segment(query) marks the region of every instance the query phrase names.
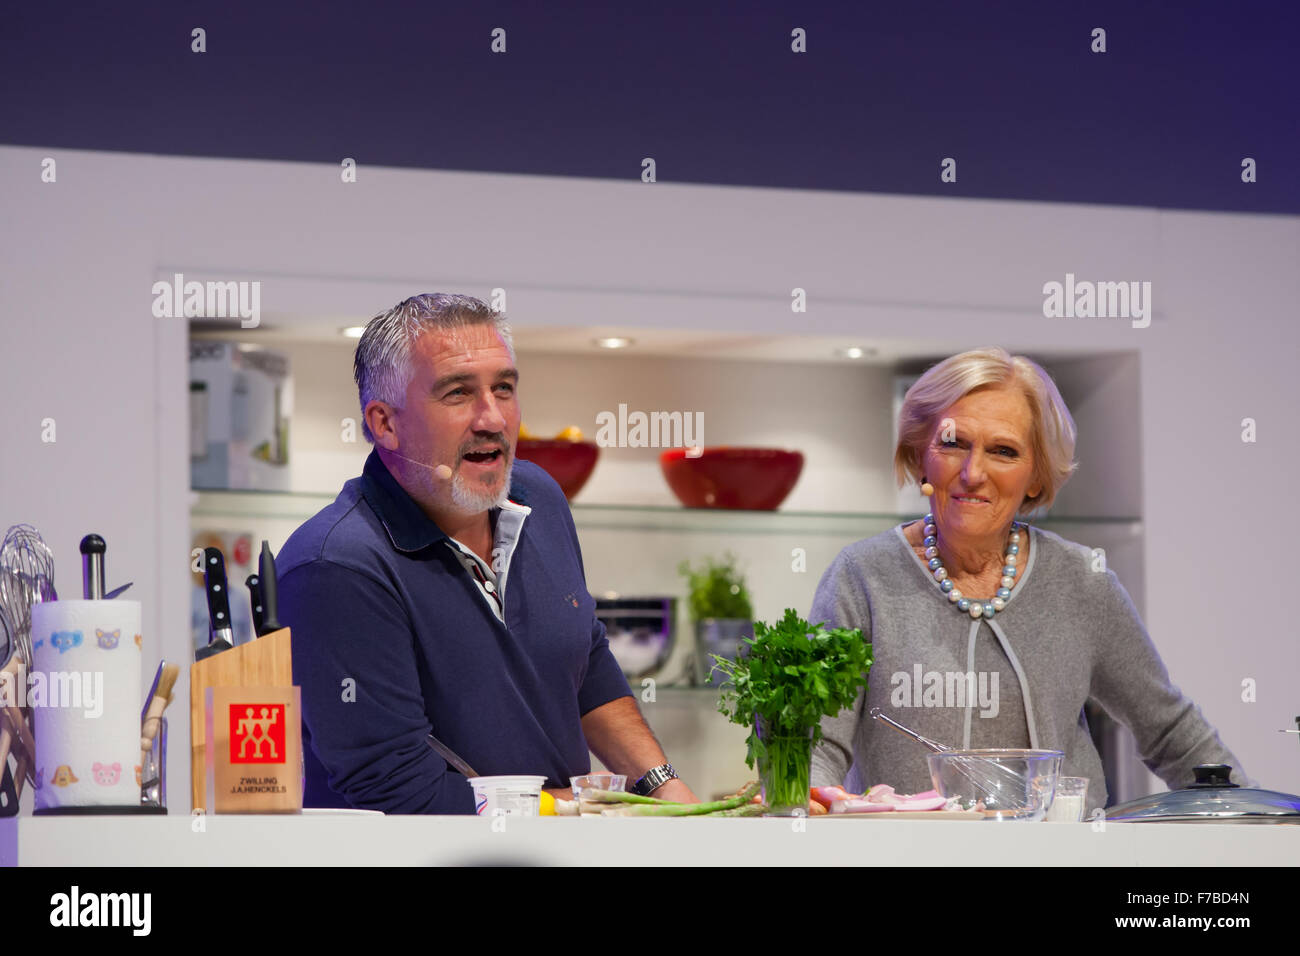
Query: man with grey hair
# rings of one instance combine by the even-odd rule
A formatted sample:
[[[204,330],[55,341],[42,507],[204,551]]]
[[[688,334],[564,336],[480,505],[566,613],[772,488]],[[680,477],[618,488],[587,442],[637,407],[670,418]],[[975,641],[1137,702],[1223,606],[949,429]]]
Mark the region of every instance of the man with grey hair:
[[[526,774],[545,777],[547,789],[566,797],[569,777],[590,771],[589,749],[614,773],[626,774],[636,790],[663,798],[694,801],[647,726],[614,658],[586,587],[577,535],[563,492],[540,467],[514,458],[520,419],[512,338],[503,316],[468,295],[425,294],[410,298],[370,321],[357,347],[354,368],[367,440],[375,446],[360,477],[347,482],[336,501],[296,530],[278,556],[281,621],[293,628],[293,673],[302,691],[307,805],[366,808],[398,813],[482,813],[464,777],[428,744],[430,733],[481,775]]]

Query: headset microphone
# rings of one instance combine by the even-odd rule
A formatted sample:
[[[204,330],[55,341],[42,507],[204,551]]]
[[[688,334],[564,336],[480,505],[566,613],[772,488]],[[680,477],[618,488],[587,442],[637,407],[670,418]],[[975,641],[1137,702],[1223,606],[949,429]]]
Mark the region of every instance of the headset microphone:
[[[445,464],[440,464],[435,467],[400,454],[395,451],[389,451],[388,453],[396,457],[432,470],[437,478],[444,480],[450,479],[453,473],[451,468]]]

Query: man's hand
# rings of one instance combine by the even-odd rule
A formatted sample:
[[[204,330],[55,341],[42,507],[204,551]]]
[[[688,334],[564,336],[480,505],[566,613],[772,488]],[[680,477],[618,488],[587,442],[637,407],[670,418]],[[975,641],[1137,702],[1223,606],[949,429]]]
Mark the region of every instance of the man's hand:
[[[555,789],[543,788],[544,792],[550,793],[557,800],[573,801],[575,799],[571,788]]]
[[[584,714],[581,719],[583,733],[591,750],[611,772],[626,775],[629,787],[649,769],[669,762],[650,729],[645,722],[633,697],[626,696],[612,700]],[[660,799],[698,803],[698,799],[683,782],[673,779],[658,788],[651,796]]]
[[[661,799],[684,803],[697,803],[701,802],[685,783],[679,779],[673,779],[668,781],[654,791],[650,796],[656,799]]]

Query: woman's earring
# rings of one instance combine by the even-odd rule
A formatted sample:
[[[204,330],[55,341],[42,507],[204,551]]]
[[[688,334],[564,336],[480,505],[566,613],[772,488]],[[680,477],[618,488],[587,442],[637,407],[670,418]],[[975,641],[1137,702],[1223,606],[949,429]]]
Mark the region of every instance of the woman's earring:
[[[935,489],[923,475],[920,490],[923,496],[928,497],[933,496]]]

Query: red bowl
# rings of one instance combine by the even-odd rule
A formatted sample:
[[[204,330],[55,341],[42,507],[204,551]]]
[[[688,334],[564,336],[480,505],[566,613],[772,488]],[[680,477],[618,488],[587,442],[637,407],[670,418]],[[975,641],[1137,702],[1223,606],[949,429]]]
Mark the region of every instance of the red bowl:
[[[802,453],[777,449],[721,446],[703,449],[699,457],[688,457],[685,448],[667,450],[660,455],[661,468],[672,491],[686,507],[752,510],[775,510],[789,494],[800,476],[804,461]]]
[[[592,442],[577,442],[568,440],[538,439],[518,439],[516,447],[516,458],[531,461],[551,475],[560,486],[568,499],[573,499],[586,483],[594,469],[599,451],[598,446]]]

